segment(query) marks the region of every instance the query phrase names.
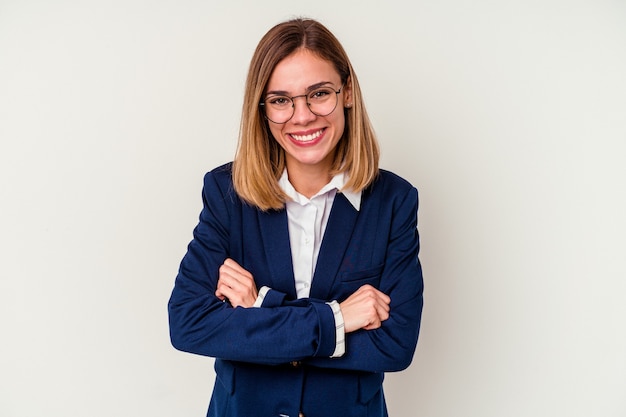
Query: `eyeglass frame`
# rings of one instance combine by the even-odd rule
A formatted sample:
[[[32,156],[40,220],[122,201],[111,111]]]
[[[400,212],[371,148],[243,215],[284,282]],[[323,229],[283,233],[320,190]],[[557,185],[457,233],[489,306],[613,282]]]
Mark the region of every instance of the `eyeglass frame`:
[[[273,123],[278,124],[284,124],[288,122],[292,119],[295,114],[295,98],[305,97],[305,101],[310,112],[319,117],[324,117],[329,115],[335,111],[339,102],[338,97],[342,90],[346,86],[344,82],[339,89],[335,91],[332,86],[330,86],[332,91],[336,94],[336,100],[335,105],[331,111],[325,114],[319,114],[313,111],[310,106],[311,106],[308,99],[310,92],[306,94],[298,95],[290,97],[291,96],[277,96],[287,98],[291,101],[292,105],[292,114],[286,121],[282,122],[276,122],[269,118],[267,115],[266,105],[265,100],[260,102],[259,106],[264,109],[263,114],[265,118]],[[320,87],[313,90],[314,91],[324,87]]]

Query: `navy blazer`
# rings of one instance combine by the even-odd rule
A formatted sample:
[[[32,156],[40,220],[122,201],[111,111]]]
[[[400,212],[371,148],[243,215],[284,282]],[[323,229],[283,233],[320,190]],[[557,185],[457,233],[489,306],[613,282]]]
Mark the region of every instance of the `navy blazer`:
[[[423,284],[421,268],[418,258],[419,240],[417,229],[417,190],[398,176],[382,169],[376,181],[363,192],[360,211],[356,210],[340,192],[336,195],[321,246],[308,299],[297,299],[294,281],[286,210],[261,211],[242,202],[233,190],[230,163],[208,173],[204,178],[203,207],[193,238],[183,259],[168,306],[171,340],[177,349],[215,358],[216,381],[208,412],[210,417],[296,417],[300,411],[307,417],[387,417],[382,385],[384,372],[405,369],[411,363],[418,339],[423,301]],[[370,284],[391,297],[390,318],[378,329],[369,331],[361,330],[346,335],[346,353],[340,358],[330,358],[335,348],[335,324],[332,310],[325,302],[332,300],[341,302],[365,284]],[[229,256],[252,274],[258,287],[271,287],[260,308],[233,308],[215,296],[219,267]]]

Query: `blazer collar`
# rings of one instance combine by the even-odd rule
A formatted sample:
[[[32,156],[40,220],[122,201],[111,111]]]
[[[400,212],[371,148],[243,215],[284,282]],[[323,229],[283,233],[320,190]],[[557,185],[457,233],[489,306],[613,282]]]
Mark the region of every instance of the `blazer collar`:
[[[264,247],[270,272],[269,287],[287,293],[291,299],[296,299],[296,292],[288,228],[287,213],[285,209],[277,211],[273,210],[265,212],[257,211],[258,215],[262,241]]]
[[[355,192],[350,189],[343,190],[348,179],[347,175],[342,172],[333,177],[328,184],[323,187],[313,198],[326,193],[334,189],[342,193],[354,208],[358,211],[360,210],[362,192]],[[287,170],[285,169],[278,182],[280,187],[287,195],[290,199],[302,205],[306,204],[311,199],[309,199],[297,192],[290,182],[289,182]]]
[[[310,292],[310,297],[322,300],[327,300],[343,260],[354,229],[359,212],[348,199],[344,193],[338,193],[335,197],[321,246]],[[258,212],[261,235],[266,254],[271,276],[270,287],[285,292],[292,299],[296,298],[296,292],[288,230],[287,214],[285,209],[277,211]]]
[[[335,198],[321,246],[317,262],[310,292],[310,297],[323,300],[328,300],[333,284],[340,268],[352,235],[359,213],[348,199],[344,193],[338,193]]]

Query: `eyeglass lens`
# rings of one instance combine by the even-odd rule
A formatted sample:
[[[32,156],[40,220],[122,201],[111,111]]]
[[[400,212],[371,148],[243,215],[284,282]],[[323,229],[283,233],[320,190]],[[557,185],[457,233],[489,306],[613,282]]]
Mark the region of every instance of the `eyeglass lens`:
[[[269,120],[275,123],[285,123],[293,117],[295,110],[295,106],[294,99],[301,97],[306,98],[306,102],[311,112],[318,116],[327,116],[335,110],[338,100],[337,96],[341,90],[337,91],[330,87],[322,87],[311,91],[305,95],[292,97],[276,95],[268,96],[263,103],[266,116]]]

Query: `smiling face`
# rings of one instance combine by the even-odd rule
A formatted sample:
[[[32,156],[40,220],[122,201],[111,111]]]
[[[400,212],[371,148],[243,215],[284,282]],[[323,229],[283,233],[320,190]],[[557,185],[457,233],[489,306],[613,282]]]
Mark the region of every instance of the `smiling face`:
[[[284,124],[278,124],[268,120],[270,130],[274,138],[285,151],[287,168],[290,178],[299,173],[315,173],[328,179],[336,146],[343,134],[345,125],[344,106],[350,99],[350,91],[347,83],[337,97],[337,106],[333,112],[325,116],[318,116],[311,112],[307,105],[305,97],[294,98],[295,109],[293,117]],[[331,87],[335,92],[342,87],[341,77],[332,64],[306,49],[300,49],[279,62],[274,69],[267,85],[266,98],[276,94],[291,97],[307,94],[317,87]]]

